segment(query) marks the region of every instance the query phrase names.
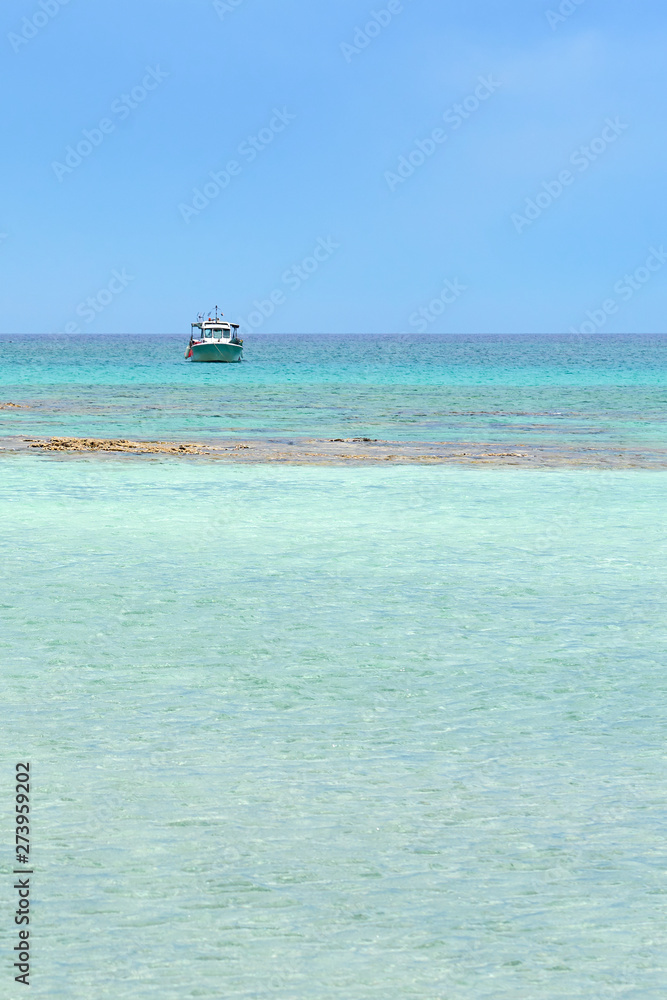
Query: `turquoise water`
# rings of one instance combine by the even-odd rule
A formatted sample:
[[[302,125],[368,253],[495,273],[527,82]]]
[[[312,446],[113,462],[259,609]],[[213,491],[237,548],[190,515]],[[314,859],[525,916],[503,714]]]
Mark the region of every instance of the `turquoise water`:
[[[665,802],[666,472],[656,471],[237,467],[158,460],[104,462],[29,454],[0,460],[2,615],[3,793],[7,804],[15,761],[32,760],[34,866],[33,995],[51,998],[238,998],[480,1000],[558,1000],[662,997],[666,973]],[[13,943],[7,905],[0,932],[5,959]]]
[[[385,440],[475,442],[606,448],[664,449],[667,438],[667,336],[532,337],[522,336],[248,336],[243,365],[192,365],[184,361],[185,336],[148,337],[1,337],[0,399],[24,405],[22,409],[0,409],[0,435],[62,435],[181,440],[213,440],[237,434],[263,438],[368,436]]]

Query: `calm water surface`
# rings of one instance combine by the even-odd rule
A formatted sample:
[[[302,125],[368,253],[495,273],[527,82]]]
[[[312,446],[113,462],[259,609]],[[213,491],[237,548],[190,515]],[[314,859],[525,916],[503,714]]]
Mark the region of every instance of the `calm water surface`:
[[[234,998],[481,1000],[657,999],[664,996],[667,913],[665,878],[665,678],[667,473],[386,467],[358,469],[238,467],[165,461],[73,462],[33,453],[0,459],[2,672],[4,795],[17,758],[33,763],[34,919],[33,995],[64,1000]],[[199,401],[215,381],[240,386],[253,366],[174,372]],[[0,932],[5,960],[13,945],[7,908]],[[80,384],[100,402],[102,381],[92,390],[91,371]],[[69,361],[61,397],[75,395]],[[43,397],[55,399],[55,361]],[[36,376],[24,391],[39,399]]]

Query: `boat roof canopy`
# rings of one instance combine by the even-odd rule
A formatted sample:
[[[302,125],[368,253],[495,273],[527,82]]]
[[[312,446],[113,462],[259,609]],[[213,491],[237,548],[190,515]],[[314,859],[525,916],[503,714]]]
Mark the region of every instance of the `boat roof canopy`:
[[[233,328],[238,329],[240,324],[231,323],[219,320],[207,320],[192,323],[190,327],[203,329],[205,328],[209,329],[213,328],[218,329],[228,329]]]

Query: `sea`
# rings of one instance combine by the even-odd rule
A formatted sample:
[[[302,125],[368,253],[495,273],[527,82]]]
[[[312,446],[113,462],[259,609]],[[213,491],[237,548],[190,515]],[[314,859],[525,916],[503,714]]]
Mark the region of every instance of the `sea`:
[[[239,436],[271,439],[366,436],[397,441],[547,442],[607,454],[608,464],[551,467],[237,464],[159,455],[136,457],[0,451],[0,676],[3,840],[0,935],[4,997],[26,995],[13,967],[17,934],[14,839],[15,765],[30,763],[30,995],[67,1000],[293,1000],[662,1000],[667,973],[666,788],[667,462],[655,458],[666,450],[667,337],[248,336],[242,365],[187,365],[184,337],[2,337],[0,410],[0,438],[64,435],[193,441]],[[620,445],[651,458],[631,469],[613,464]]]
[[[0,410],[0,435],[15,434],[210,441],[235,436],[282,440],[292,436],[329,438],[363,436],[384,440],[548,444],[605,447],[663,448],[667,440],[667,336],[324,336],[252,335],[245,337],[244,362],[238,365],[195,365],[184,362],[186,336],[0,336],[0,401],[22,404],[26,408]]]

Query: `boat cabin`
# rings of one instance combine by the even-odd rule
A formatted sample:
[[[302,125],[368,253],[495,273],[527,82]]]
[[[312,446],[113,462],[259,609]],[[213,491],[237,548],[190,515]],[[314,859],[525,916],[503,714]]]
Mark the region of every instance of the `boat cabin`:
[[[191,341],[213,340],[233,342],[238,339],[236,332],[239,328],[239,324],[228,323],[217,320],[207,320],[191,324],[192,330]],[[195,330],[201,331],[195,334]]]

